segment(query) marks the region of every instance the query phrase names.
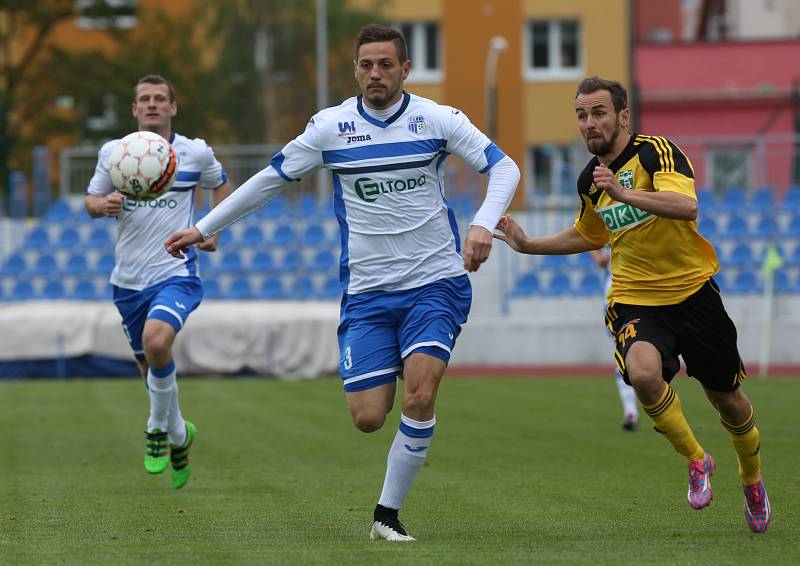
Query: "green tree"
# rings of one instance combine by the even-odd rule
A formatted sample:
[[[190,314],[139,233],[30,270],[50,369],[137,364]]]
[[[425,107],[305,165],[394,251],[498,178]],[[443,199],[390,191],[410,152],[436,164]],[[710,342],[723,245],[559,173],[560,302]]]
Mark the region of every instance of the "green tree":
[[[201,0],[200,19],[208,22],[208,36],[218,57],[216,63],[218,80],[213,84],[213,105],[232,128],[239,143],[280,143],[299,133],[316,109],[316,13],[314,0],[298,0],[290,3],[280,0],[241,0],[223,3],[213,0]],[[353,8],[344,0],[327,0],[330,104],[354,94],[355,85],[353,75],[353,47],[358,28],[378,17],[377,2],[367,10]]]
[[[29,78],[30,73],[44,49],[48,38],[57,24],[74,15],[74,0],[0,0],[0,202],[8,203],[8,184],[12,152],[19,135],[21,114],[16,113],[20,88]]]

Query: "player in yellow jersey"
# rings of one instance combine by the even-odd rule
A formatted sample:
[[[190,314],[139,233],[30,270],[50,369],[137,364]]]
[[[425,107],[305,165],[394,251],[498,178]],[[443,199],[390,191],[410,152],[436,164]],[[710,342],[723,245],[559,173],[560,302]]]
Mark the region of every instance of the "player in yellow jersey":
[[[714,275],[718,270],[717,252],[697,231],[697,200],[691,163],[676,145],[664,137],[631,134],[626,90],[618,82],[591,77],[579,83],[575,101],[577,125],[593,158],[578,178],[579,208],[574,225],[556,234],[529,238],[510,215],[500,219],[497,237],[520,253],[549,255],[578,253],[598,249],[610,242],[612,282],[605,321],[616,337],[616,362],[626,382],[631,384],[655,427],[689,463],[689,504],[697,510],[708,506],[712,498],[710,479],[715,467],[713,458],[698,443],[682,412],[679,398],[669,383],[680,368],[679,355],[683,358],[689,376],[699,380],[729,433],[737,455],[745,498],[744,515],[750,530],[762,533],[770,523],[771,509],[761,474],[759,433],[754,423],[752,405],[738,386],[746,376],[737,347],[737,330],[724,309]]]

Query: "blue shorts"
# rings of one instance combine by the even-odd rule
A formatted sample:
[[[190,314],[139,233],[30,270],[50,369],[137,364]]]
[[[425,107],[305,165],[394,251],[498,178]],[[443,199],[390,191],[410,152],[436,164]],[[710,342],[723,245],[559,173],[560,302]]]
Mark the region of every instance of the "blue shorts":
[[[123,329],[136,358],[144,361],[144,351],[142,337],[144,326],[147,319],[157,319],[169,324],[177,333],[183,326],[189,314],[197,308],[203,298],[203,288],[200,278],[177,276],[139,291],[113,286],[113,300],[123,319]]]
[[[402,372],[403,360],[413,352],[421,352],[438,357],[447,363],[463,324],[467,319],[471,305],[472,291],[469,278],[465,275],[453,278],[444,279],[410,290],[386,292],[374,291],[343,297],[338,335],[340,353],[339,368],[346,392],[361,391],[395,381],[398,373]]]

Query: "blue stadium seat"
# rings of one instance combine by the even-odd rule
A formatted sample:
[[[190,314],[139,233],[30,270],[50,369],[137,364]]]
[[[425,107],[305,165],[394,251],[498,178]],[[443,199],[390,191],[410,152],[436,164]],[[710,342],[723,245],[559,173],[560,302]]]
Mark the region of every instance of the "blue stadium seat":
[[[97,297],[94,282],[88,279],[81,279],[76,284],[72,294],[75,299],[82,300],[95,300]]]
[[[761,291],[761,286],[755,273],[755,272],[748,270],[741,270],[736,275],[730,288],[730,292],[736,294],[753,294]]]
[[[752,235],[758,238],[768,238],[777,233],[778,227],[777,223],[773,215],[769,213],[765,213],[759,218],[755,228],[752,233]]]
[[[326,235],[322,226],[318,224],[311,224],[306,227],[301,240],[302,244],[308,246],[318,246],[324,243],[326,239]]]
[[[81,242],[80,234],[76,228],[71,226],[63,229],[56,242],[54,242],[57,247],[63,249],[70,249],[77,248]]]
[[[591,295],[603,293],[603,282],[597,273],[590,272],[582,276],[578,285],[577,292],[582,295]]]
[[[747,222],[745,218],[737,214],[735,214],[730,216],[724,230],[721,234],[723,237],[732,239],[745,238],[749,232]]]
[[[194,215],[194,219],[197,220],[201,219],[207,215],[211,209],[209,201],[205,201],[195,210]]]
[[[473,214],[477,207],[468,193],[459,193],[453,195],[448,199],[457,217],[460,218]]]
[[[227,293],[227,297],[231,299],[240,300],[253,298],[253,294],[252,287],[248,278],[244,277],[237,277],[232,281]]]
[[[49,206],[44,217],[48,223],[59,223],[64,222],[70,219],[72,215],[72,212],[68,203],[62,199],[58,199]]]
[[[269,273],[275,271],[275,264],[273,256],[269,251],[262,250],[254,254],[250,263],[250,270],[256,273]]]
[[[41,298],[49,300],[56,300],[65,298],[65,291],[63,283],[57,279],[55,280],[51,280],[46,283],[41,294]]]
[[[115,266],[115,255],[108,253],[101,255],[94,267],[94,272],[101,275],[109,275]]]
[[[789,265],[800,265],[800,243],[798,243],[791,254],[787,254],[782,256],[785,262]]]
[[[41,250],[49,247],[50,243],[49,235],[44,226],[36,226],[29,232],[27,237],[24,242],[23,249],[34,250]]]
[[[571,283],[569,278],[564,272],[558,272],[554,274],[544,292],[549,295],[562,295],[570,293],[571,287]]]
[[[567,256],[563,255],[545,255],[541,257],[541,268],[564,268],[568,264],[568,260]]]
[[[221,292],[219,282],[216,278],[212,277],[205,277],[202,281],[204,291],[203,295],[204,299],[219,299],[221,296]]]
[[[701,189],[696,192],[698,203],[698,208],[700,213],[708,213],[712,212],[717,208],[718,204],[715,192],[711,189]]]
[[[776,293],[784,294],[791,293],[792,289],[790,282],[788,273],[784,269],[780,269],[774,272],[774,289]]]
[[[85,245],[93,249],[100,249],[111,248],[114,243],[107,227],[103,226],[95,226],[90,233]]]
[[[263,219],[286,219],[288,215],[288,208],[286,200],[283,196],[278,195],[261,208],[259,212],[259,217]]]
[[[342,294],[342,288],[338,277],[333,276],[326,279],[321,286],[317,294],[318,298],[325,300],[337,300],[341,298]]]
[[[25,256],[19,253],[12,253],[7,259],[0,273],[5,276],[16,276],[26,272],[28,269],[27,262]]]
[[[30,300],[34,298],[34,291],[32,283],[27,280],[20,280],[15,283],[12,290],[10,299],[21,301]]]
[[[218,233],[218,243],[217,241],[219,247],[225,247],[229,245],[233,242],[233,234],[231,229],[225,229]]]
[[[764,212],[771,211],[774,206],[774,191],[773,187],[763,186],[758,188],[749,200],[747,207],[750,211],[759,212]]]
[[[702,236],[709,238],[715,237],[719,235],[719,231],[716,219],[710,215],[703,215],[698,222],[698,230]]]
[[[800,186],[795,185],[789,188],[789,190],[785,193],[781,202],[781,209],[785,211],[791,211],[800,213]]]
[[[746,191],[740,187],[729,187],[723,194],[719,206],[723,210],[733,212],[738,212],[746,210],[747,202]]]
[[[259,290],[259,298],[267,300],[278,300],[283,299],[285,295],[282,281],[276,277],[266,277],[264,280]]]
[[[786,229],[783,231],[782,236],[787,236],[796,238],[800,236],[800,212],[792,216]]]
[[[79,253],[69,256],[69,257],[64,268],[64,272],[71,275],[87,273],[89,272],[88,264],[85,256]]]
[[[58,263],[55,257],[52,254],[47,253],[39,255],[33,267],[33,274],[48,276],[56,274],[59,270]]]
[[[540,291],[540,283],[538,275],[532,271],[521,276],[516,282],[511,292],[512,297],[524,297],[539,293]]]
[[[753,251],[749,244],[745,243],[740,243],[733,247],[726,263],[731,266],[744,267],[753,265],[755,263]]]
[[[587,269],[592,268],[596,268],[597,266],[590,252],[582,252],[584,253],[575,254],[568,256],[569,262],[576,267],[586,268]]]
[[[336,260],[334,254],[329,250],[322,249],[318,251],[315,255],[309,267],[313,272],[322,273],[332,271],[336,268]]]
[[[295,279],[288,294],[290,299],[297,300],[305,300],[313,297],[315,293],[313,281],[309,276],[301,276]]]
[[[257,225],[249,225],[244,231],[239,241],[239,244],[245,246],[257,246],[262,244],[265,240],[264,234],[262,228]]]
[[[222,273],[233,274],[240,274],[243,270],[243,263],[240,254],[236,251],[229,250],[222,255],[222,258],[216,266],[218,271]]]
[[[271,239],[272,244],[285,247],[293,245],[298,240],[294,230],[290,224],[280,224],[275,230]]]
[[[280,270],[285,273],[295,273],[302,267],[303,263],[301,254],[295,250],[289,250],[284,256],[280,264]]]
[[[319,207],[316,198],[307,194],[300,195],[292,208],[292,213],[296,218],[306,220],[315,218],[319,216]]]

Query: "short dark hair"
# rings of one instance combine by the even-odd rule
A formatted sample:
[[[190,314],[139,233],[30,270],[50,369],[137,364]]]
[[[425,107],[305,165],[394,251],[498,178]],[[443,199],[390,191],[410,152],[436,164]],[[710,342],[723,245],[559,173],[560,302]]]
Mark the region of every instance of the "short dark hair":
[[[617,81],[603,79],[597,76],[592,76],[582,80],[577,87],[576,98],[580,95],[590,94],[602,90],[609,90],[616,114],[628,107],[627,98],[627,90]]]
[[[371,23],[362,27],[358,35],[355,48],[355,60],[357,61],[360,47],[365,44],[380,42],[392,41],[395,45],[400,63],[404,63],[407,59],[407,51],[406,42],[401,32],[396,29],[384,25]]]
[[[136,101],[138,93],[138,86],[145,84],[163,84],[167,86],[169,94],[170,102],[175,102],[175,91],[173,85],[165,78],[159,75],[148,75],[143,77],[138,81],[133,90],[133,101]]]

